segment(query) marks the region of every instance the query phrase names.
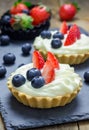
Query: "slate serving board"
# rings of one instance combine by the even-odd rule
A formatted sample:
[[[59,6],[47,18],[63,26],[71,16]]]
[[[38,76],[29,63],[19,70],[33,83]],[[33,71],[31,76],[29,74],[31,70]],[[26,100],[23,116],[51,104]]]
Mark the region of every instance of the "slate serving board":
[[[18,65],[22,63],[26,64],[27,63],[31,62],[31,54],[29,56],[23,56],[21,50],[21,46],[25,41],[23,43],[21,42],[16,41],[14,42],[12,41],[9,46],[0,47],[0,64],[3,64],[3,62],[2,58],[5,53],[10,52],[14,53],[16,56],[16,60],[15,64],[10,66],[6,66],[7,70],[7,73],[5,78],[0,79],[0,110],[7,130],[17,130],[29,128],[41,127],[51,125],[64,123],[77,121],[82,120],[89,119],[89,84],[83,81],[83,85],[82,89],[76,98],[69,104],[63,107],[60,107],[48,109],[38,109],[32,108],[25,106],[17,101],[12,95],[8,89],[6,85],[7,78],[10,74],[12,72],[17,69]],[[79,65],[75,65],[75,70],[82,78],[83,80],[83,75],[85,71],[89,70],[89,60],[88,60],[84,63]],[[89,34],[85,31],[86,30],[81,29],[81,32],[85,33],[87,35]],[[31,52],[32,54],[33,48]],[[31,40],[30,43],[32,43]]]

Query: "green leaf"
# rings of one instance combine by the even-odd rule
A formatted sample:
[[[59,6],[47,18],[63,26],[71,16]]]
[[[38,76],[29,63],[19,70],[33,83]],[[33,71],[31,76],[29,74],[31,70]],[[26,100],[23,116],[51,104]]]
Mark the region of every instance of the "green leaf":
[[[80,9],[80,7],[79,7],[77,2],[74,2],[72,3],[76,8],[78,12]]]
[[[33,5],[29,2],[23,2],[27,7],[31,7]]]
[[[14,4],[14,6],[17,6],[17,4],[22,2],[22,0],[17,0]]]
[[[22,0],[18,0],[18,3],[22,2]]]

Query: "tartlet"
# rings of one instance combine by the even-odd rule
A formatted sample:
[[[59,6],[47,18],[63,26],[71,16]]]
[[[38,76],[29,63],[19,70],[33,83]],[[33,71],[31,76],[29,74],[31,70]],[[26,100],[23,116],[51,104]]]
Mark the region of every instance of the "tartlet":
[[[14,29],[11,24],[11,17],[12,19],[14,15],[17,15],[15,14],[11,14],[10,10],[7,11],[1,16],[0,23],[0,27],[2,34],[6,34],[10,36],[11,39],[18,40],[26,40],[33,39],[41,33],[41,31],[45,30],[43,29],[48,29],[50,25],[50,22],[51,14],[49,11],[49,16],[44,20],[38,24],[33,26],[32,24],[33,28],[29,28],[29,25],[28,28],[24,29],[20,28],[21,29]],[[34,7],[41,6],[39,5],[32,5],[29,7],[27,7],[29,11],[30,12]],[[4,21],[3,19],[6,15],[7,19],[7,21],[5,21],[6,19]],[[25,14],[28,16],[30,16],[30,14],[23,13]],[[45,6],[44,6],[45,8],[47,7]],[[18,13],[16,14],[19,14],[19,11]],[[24,12],[20,12],[21,13],[22,13]]]
[[[57,31],[59,30],[55,30],[55,29],[50,31],[49,29],[49,33],[51,33],[51,37],[49,38],[42,38],[42,36],[41,35],[35,38],[35,40],[33,44],[35,49],[40,51],[46,59],[47,55],[47,52],[50,51],[56,56],[60,63],[70,64],[70,65],[83,63],[85,61],[89,58],[89,36],[86,35],[81,33],[79,30],[79,27],[78,29],[77,25],[76,25],[75,24],[71,26],[69,30],[68,28],[68,31],[64,34],[61,32],[60,31],[62,30]],[[78,40],[77,37],[73,43],[70,43],[66,42],[70,31],[74,26],[76,26],[79,32],[80,33],[80,37]],[[52,47],[52,44],[53,40],[57,39],[53,37],[55,36],[54,35],[58,33],[62,33],[60,34],[64,35],[64,38],[62,39],[58,38],[61,40],[61,46],[60,44],[58,48],[56,48]],[[72,39],[72,41],[74,37],[72,37],[72,32],[69,40]]]
[[[40,87],[38,86],[36,86],[36,88],[33,87],[31,83],[33,81],[29,81],[26,74],[28,70],[34,67],[33,63],[32,63],[25,65],[19,68],[14,72],[11,75],[8,79],[7,85],[9,89],[19,102],[23,103],[25,105],[36,108],[50,108],[59,106],[63,106],[71,102],[77,95],[81,88],[82,84],[82,82],[80,76],[74,72],[74,68],[69,66],[70,65],[64,64],[59,64],[60,68],[58,69],[54,69],[55,73],[55,79],[54,79],[50,82]],[[13,76],[20,74],[24,76],[26,80],[24,84],[18,87],[16,87],[13,83]],[[41,73],[43,71],[44,67],[41,70],[40,68]]]

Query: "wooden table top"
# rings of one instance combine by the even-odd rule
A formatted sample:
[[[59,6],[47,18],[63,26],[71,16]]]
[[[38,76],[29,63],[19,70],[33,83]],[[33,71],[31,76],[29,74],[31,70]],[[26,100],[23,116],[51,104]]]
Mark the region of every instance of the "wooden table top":
[[[89,9],[89,3],[88,3],[89,1],[87,0],[77,0],[81,9],[77,14],[74,20],[67,23],[75,23],[80,26],[82,27],[89,32],[89,11],[88,13]],[[60,130],[58,129],[63,130],[89,130],[89,120],[85,120],[87,121],[81,121],[73,123],[62,124],[60,125],[50,126],[42,128],[37,128],[32,130]],[[51,28],[60,27],[61,22],[58,15],[59,2],[61,1],[62,4],[63,0],[43,0],[45,1],[39,0],[31,0],[30,1],[39,3],[37,2],[41,1],[46,5],[47,5],[52,9],[52,13],[53,15],[51,21]],[[9,9],[14,2],[16,0],[7,0],[3,1],[5,0],[0,0],[0,16],[8,9]],[[0,117],[0,130],[5,130],[5,127],[3,121],[1,117],[1,114]]]

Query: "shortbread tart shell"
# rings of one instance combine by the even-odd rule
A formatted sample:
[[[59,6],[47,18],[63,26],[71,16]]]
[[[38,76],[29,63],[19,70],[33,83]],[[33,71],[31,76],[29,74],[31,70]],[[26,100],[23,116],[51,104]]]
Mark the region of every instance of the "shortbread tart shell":
[[[69,64],[71,65],[83,63],[85,61],[89,58],[89,52],[82,54],[54,54],[60,63]],[[35,47],[36,51],[37,50],[42,54],[45,59],[46,59],[47,55],[47,52],[44,50],[39,49],[39,50]]]
[[[7,84],[7,85],[9,89],[17,100],[27,106],[29,106],[35,108],[50,108],[59,106],[63,106],[71,102],[76,96],[80,90],[82,85],[82,84],[81,80],[80,83],[76,90],[72,93],[67,94],[63,96],[49,97],[37,97],[28,95],[19,91],[14,87],[13,86],[11,80],[11,78],[9,78]]]

